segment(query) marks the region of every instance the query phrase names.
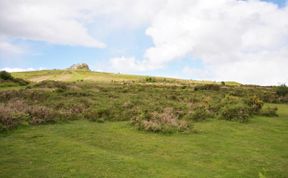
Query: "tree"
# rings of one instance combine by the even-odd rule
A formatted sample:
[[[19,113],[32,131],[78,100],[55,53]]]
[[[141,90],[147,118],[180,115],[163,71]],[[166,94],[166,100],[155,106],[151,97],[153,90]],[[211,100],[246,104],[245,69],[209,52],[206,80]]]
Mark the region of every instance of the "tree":
[[[0,79],[5,80],[13,80],[14,79],[11,74],[5,71],[0,71]]]
[[[276,92],[278,96],[286,96],[288,93],[288,88],[285,84],[281,84],[283,85],[278,86],[276,90]]]

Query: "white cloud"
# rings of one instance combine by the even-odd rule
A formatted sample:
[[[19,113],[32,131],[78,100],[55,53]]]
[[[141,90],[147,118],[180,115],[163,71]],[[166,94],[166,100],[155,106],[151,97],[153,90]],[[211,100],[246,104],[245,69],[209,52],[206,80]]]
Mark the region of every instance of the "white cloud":
[[[138,59],[134,57],[117,57],[110,60],[113,69],[122,72],[153,70],[161,68],[174,61],[188,56],[192,56],[203,61],[203,71],[192,66],[183,69],[184,73],[194,74],[208,79],[223,80],[227,79],[250,83],[266,84],[280,81],[288,83],[285,66],[288,66],[288,20],[288,7],[280,8],[276,5],[258,0],[164,0],[87,0],[79,2],[78,0],[29,0],[25,1],[19,0],[0,0],[0,34],[6,38],[10,37],[24,39],[44,41],[57,44],[72,45],[77,45],[100,48],[105,46],[100,37],[90,29],[101,29],[98,31],[115,30],[119,28],[128,29],[147,26],[146,34],[153,40],[154,45],[147,49],[142,58]],[[0,48],[16,53],[21,51],[20,47],[6,41]]]
[[[56,44],[75,45],[80,45],[90,47],[96,47],[100,48],[105,46],[103,43],[96,40],[88,34],[87,30],[84,25],[77,20],[73,15],[74,11],[71,12],[66,9],[64,5],[54,3],[47,1],[37,1],[29,0],[31,1],[9,0],[2,0],[0,3],[0,31],[3,36],[10,37],[25,39],[34,40],[44,41]]]
[[[0,57],[8,56],[13,55],[23,54],[25,52],[24,48],[21,47],[8,42],[0,39]]]
[[[278,8],[275,4],[254,0],[243,1],[235,0],[193,0],[189,1],[183,0],[171,0],[156,14],[145,33],[153,39],[154,46],[147,49],[142,61],[137,63],[144,63],[148,66],[160,67],[166,65],[170,62],[186,56],[190,55],[202,60],[204,65],[204,70],[194,69],[192,73],[202,77],[207,76],[207,79],[224,80],[236,80],[247,83],[270,84],[274,84],[277,82],[288,82],[286,75],[287,69],[283,66],[288,66],[288,7],[282,8]],[[182,70],[187,72],[187,68]]]
[[[44,70],[44,68],[37,68],[39,69],[31,68],[11,68],[7,67],[5,68],[1,68],[0,71],[14,72],[18,72],[33,71],[40,70]]]
[[[26,1],[18,0],[0,0],[0,32],[3,36],[14,37],[24,39],[43,41],[49,42],[54,44],[75,45],[79,45],[89,47],[104,48],[105,44],[99,40],[95,39],[96,37],[92,36],[93,32],[90,32],[88,27],[93,26],[101,31],[105,31],[109,28],[133,28],[148,23],[158,9],[167,0],[140,0],[136,1],[132,0],[87,0],[79,2],[78,0],[30,0]]]
[[[132,72],[141,71],[145,71],[149,69],[153,69],[153,67],[145,64],[144,61],[138,61],[133,57],[127,57],[121,56],[123,57],[118,57],[110,59],[110,61],[109,61],[112,68],[114,70],[118,72]]]

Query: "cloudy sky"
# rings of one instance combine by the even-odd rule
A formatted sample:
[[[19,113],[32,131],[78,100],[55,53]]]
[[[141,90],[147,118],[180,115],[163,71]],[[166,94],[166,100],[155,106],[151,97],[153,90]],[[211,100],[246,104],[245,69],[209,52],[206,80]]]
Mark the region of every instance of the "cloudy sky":
[[[11,71],[43,69],[65,68],[75,63],[87,62],[93,70],[137,74],[175,77],[189,79],[226,81],[231,80],[240,82],[266,85],[288,83],[288,4],[286,0],[179,0],[63,0],[0,0],[0,68]]]

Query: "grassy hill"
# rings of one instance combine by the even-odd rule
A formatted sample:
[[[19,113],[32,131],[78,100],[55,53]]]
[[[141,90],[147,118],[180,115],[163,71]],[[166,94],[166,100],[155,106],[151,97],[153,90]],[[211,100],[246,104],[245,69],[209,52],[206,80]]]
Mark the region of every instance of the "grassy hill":
[[[177,79],[173,78],[157,77],[146,76],[136,75],[118,74],[102,72],[98,72],[81,70],[43,70],[39,71],[17,72],[11,73],[15,78],[21,78],[29,81],[36,82],[40,82],[46,80],[65,81],[70,82],[84,80],[82,81],[103,82],[130,82],[132,81],[139,82],[151,79],[159,82],[164,81],[165,83],[182,84],[221,84],[220,82],[208,81],[186,80]],[[225,85],[234,86],[238,86],[241,84],[237,82],[227,81]]]
[[[31,82],[20,86],[5,85],[6,79],[0,86],[0,177],[133,177],[257,177],[287,177],[288,153],[287,149],[288,129],[288,99],[287,92],[281,92],[280,96],[275,87],[246,86],[230,83],[226,84],[166,78],[103,73],[78,70],[46,70],[41,71],[13,73],[8,82],[13,83],[16,78],[22,78]],[[286,90],[285,86],[281,87]]]
[[[42,70],[40,71],[19,72],[16,72],[12,74],[13,76],[18,78],[22,78],[29,81],[38,82],[46,80],[67,81],[75,81],[84,80],[102,82],[120,81],[124,81],[137,80],[143,79],[145,77],[132,75],[117,74],[98,72],[87,71],[79,70]]]

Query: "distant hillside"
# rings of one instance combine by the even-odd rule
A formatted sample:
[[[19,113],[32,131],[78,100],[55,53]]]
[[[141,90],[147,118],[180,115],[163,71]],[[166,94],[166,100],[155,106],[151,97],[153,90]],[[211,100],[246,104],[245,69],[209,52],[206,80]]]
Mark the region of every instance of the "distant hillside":
[[[106,82],[132,82],[143,81],[153,83],[157,82],[158,83],[184,84],[221,84],[221,82],[193,80],[187,80],[170,78],[146,76],[136,75],[118,74],[102,72],[97,72],[85,70],[71,70],[44,70],[38,71],[20,72],[16,72],[12,73],[12,76],[18,78],[22,78],[22,79],[34,82],[40,82],[45,80],[66,81],[70,82],[75,81],[79,81],[83,80],[83,81]],[[225,82],[225,85],[233,85],[238,86],[242,84],[235,82]]]
[[[35,82],[38,82],[46,80],[67,81],[77,81],[81,80],[96,81],[106,82],[115,81],[120,81],[137,80],[145,78],[142,76],[125,75],[121,74],[115,74],[109,73],[97,72],[78,70],[42,70],[40,71],[19,72],[12,73],[13,76],[16,77]]]

